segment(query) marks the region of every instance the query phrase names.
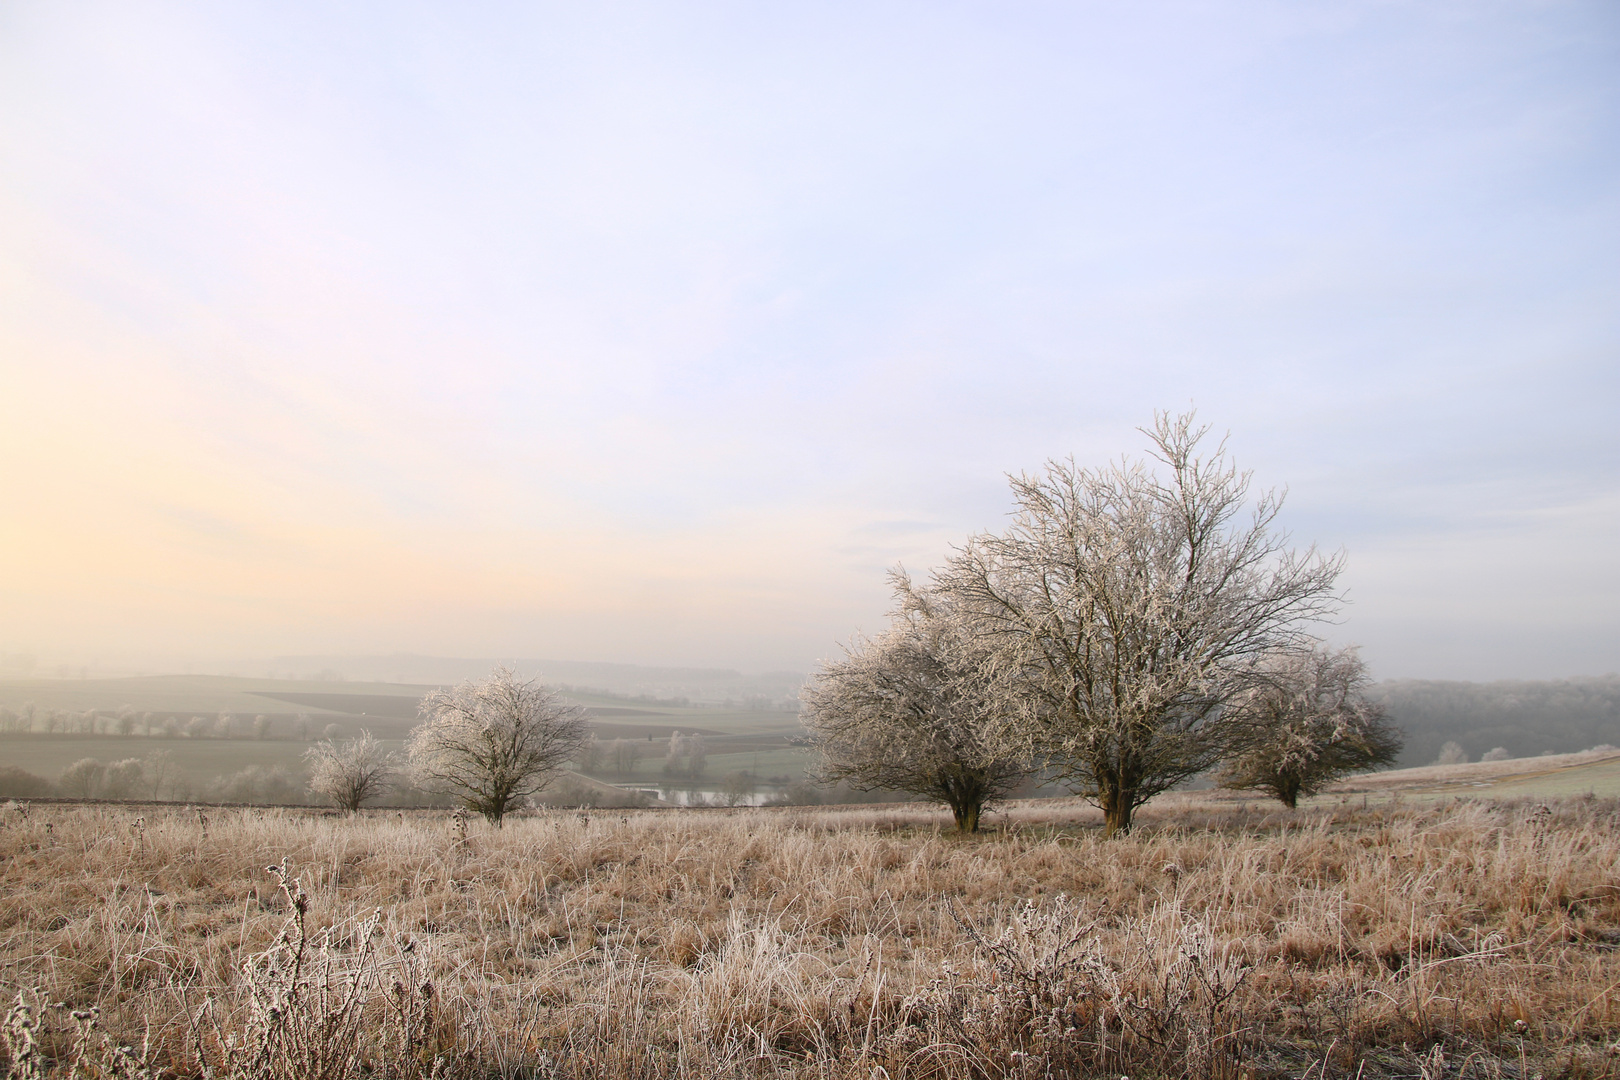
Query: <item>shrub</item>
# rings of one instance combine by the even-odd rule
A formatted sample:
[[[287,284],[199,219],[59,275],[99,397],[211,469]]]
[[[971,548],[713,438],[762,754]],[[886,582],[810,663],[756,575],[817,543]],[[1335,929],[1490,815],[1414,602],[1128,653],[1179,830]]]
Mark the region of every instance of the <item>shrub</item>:
[[[1454,741],[1447,741],[1441,746],[1436,764],[1448,765],[1465,763],[1469,760],[1468,755],[1462,746]]]
[[[101,792],[106,767],[97,759],[86,757],[78,760],[63,769],[58,778],[58,784],[62,791],[70,796],[82,798],[92,798]]]
[[[13,798],[32,798],[49,797],[55,793],[55,787],[49,779],[34,774],[16,766],[0,766],[0,797]]]
[[[356,812],[363,803],[380,795],[387,787],[395,770],[396,756],[385,751],[369,731],[362,731],[360,737],[340,743],[327,740],[313,746],[303,755],[310,766],[309,790],[331,800],[333,804],[351,813]]]

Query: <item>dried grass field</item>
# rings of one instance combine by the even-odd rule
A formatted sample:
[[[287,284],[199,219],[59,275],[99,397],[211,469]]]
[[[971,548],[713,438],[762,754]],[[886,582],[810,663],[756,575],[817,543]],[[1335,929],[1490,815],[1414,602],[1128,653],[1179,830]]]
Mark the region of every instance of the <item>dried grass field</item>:
[[[0,986],[6,996],[5,1066],[11,1076],[486,1077],[1106,1077],[1608,1077],[1620,1068],[1620,804],[1611,799],[1321,807],[1289,813],[1183,800],[1147,812],[1132,835],[1104,839],[1091,812],[1067,800],[1015,805],[977,838],[940,832],[941,814],[917,808],[558,813],[512,818],[501,831],[435,814],[375,814],[348,819],[311,813],[50,806],[6,810],[0,836]]]

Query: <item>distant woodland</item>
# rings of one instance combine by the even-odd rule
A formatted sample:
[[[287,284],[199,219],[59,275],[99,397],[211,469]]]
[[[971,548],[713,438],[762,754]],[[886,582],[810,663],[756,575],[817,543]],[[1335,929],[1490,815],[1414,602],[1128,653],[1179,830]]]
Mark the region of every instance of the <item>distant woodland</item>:
[[[1444,743],[1454,740],[1474,762],[1496,747],[1506,748],[1510,757],[1572,752],[1603,744],[1620,744],[1620,674],[1552,681],[1499,681],[1487,683],[1429,680],[1390,680],[1369,687],[1368,696],[1382,704],[1408,736],[1398,764],[1412,766],[1435,762]]]

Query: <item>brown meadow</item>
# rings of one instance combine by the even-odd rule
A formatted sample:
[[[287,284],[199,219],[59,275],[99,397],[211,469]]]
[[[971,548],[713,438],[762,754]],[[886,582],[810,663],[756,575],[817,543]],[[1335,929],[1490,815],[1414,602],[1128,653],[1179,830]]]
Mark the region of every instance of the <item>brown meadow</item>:
[[[1613,800],[1323,807],[1290,813],[1182,799],[1149,808],[1133,834],[1105,840],[1094,812],[1066,799],[1013,805],[980,837],[952,836],[941,813],[914,807],[653,812],[544,811],[509,820],[503,830],[421,813],[329,817],[315,812],[47,806],[6,810],[0,836],[0,980],[7,1003],[5,1067],[12,1076],[427,1076],[956,1078],[1062,1076],[1609,1077],[1620,1061],[1620,804]]]

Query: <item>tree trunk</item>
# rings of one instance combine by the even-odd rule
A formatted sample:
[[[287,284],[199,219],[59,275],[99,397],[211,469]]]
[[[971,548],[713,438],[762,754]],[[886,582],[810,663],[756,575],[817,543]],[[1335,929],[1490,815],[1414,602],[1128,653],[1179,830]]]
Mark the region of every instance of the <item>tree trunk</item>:
[[[974,800],[969,800],[961,803],[952,805],[953,814],[958,831],[965,834],[978,831],[980,818],[982,810],[982,802]]]
[[[1100,795],[1099,802],[1105,814],[1106,835],[1111,837],[1117,834],[1129,831],[1134,807],[1128,793],[1116,788],[1103,791]]]
[[[1298,783],[1283,785],[1278,792],[1278,796],[1288,809],[1293,810],[1297,808],[1297,801],[1300,788]]]

